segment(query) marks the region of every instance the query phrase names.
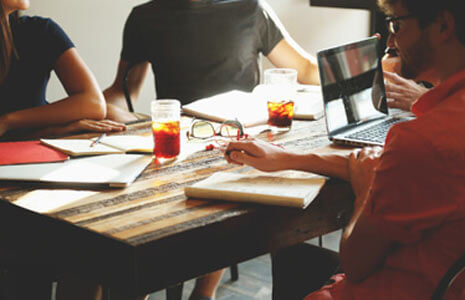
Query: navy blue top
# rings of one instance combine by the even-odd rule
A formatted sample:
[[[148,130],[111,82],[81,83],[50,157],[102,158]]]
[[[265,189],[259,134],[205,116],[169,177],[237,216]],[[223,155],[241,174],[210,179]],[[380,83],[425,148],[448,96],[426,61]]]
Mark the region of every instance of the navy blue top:
[[[26,16],[12,22],[11,27],[14,43],[18,53],[19,59],[14,58],[10,70],[5,79],[0,85],[0,115],[15,111],[47,104],[46,95],[46,89],[51,73],[59,57],[67,50],[74,47],[73,43],[61,28],[51,19],[38,17],[28,17]]]
[[[257,0],[212,1],[156,0],[135,7],[128,18],[125,26],[121,59],[131,63],[150,61],[155,75],[157,98],[175,98],[186,104],[195,100],[234,89],[250,91],[259,83],[259,54],[263,53],[266,57],[283,38],[281,31],[265,9]]]

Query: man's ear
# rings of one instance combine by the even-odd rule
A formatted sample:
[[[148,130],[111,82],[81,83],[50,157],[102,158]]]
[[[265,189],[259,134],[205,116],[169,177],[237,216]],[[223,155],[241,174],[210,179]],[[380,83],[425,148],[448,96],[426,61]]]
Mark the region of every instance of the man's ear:
[[[456,24],[454,16],[448,11],[447,10],[443,12],[437,17],[437,23],[438,21],[440,26],[439,28],[439,32],[440,40],[442,41],[446,41],[453,37],[456,33]]]

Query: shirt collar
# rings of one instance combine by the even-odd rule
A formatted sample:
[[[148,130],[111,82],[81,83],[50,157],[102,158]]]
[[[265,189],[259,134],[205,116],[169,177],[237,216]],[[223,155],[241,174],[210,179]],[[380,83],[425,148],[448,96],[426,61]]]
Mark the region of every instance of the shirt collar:
[[[439,85],[423,95],[412,105],[412,111],[416,116],[420,116],[426,113],[433,108],[438,104],[458,90],[465,88],[465,70],[462,70],[453,75]]]

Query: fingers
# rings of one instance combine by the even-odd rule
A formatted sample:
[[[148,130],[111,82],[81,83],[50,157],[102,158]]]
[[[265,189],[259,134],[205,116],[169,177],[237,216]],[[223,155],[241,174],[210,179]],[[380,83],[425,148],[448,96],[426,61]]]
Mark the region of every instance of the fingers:
[[[239,141],[233,142],[235,141],[229,142],[225,150],[225,157],[228,162],[231,163],[242,165],[244,163],[242,154],[244,154],[247,152],[252,153],[256,150],[256,146],[253,144],[252,140],[248,140],[244,141]]]
[[[410,111],[411,107],[410,103],[407,102],[394,99],[388,99],[387,103],[389,108],[396,108],[401,109],[405,111]]]
[[[404,94],[408,91],[408,87],[401,84],[396,83],[398,84],[387,82],[386,81],[385,86],[386,94],[388,95],[393,93]]]
[[[408,80],[403,78],[396,73],[385,71],[383,73],[385,79],[394,83],[401,84],[407,82]]]
[[[78,124],[80,130],[87,130],[95,132],[117,132],[126,130],[126,125],[116,122],[109,120],[95,121],[97,120],[81,120]]]
[[[94,121],[100,126],[105,127],[110,131],[123,131],[127,129],[127,127],[125,124],[116,122],[111,120],[103,120],[101,121]]]
[[[226,151],[232,152],[233,151],[240,151],[247,152],[249,155],[254,156],[258,156],[262,154],[262,152],[256,141],[253,139],[249,139],[251,140],[247,140],[232,142],[230,142],[226,148]]]
[[[256,159],[252,156],[243,151],[234,150],[234,151],[229,152],[228,158],[228,162],[234,163],[235,164],[242,165],[244,164],[253,166],[253,160]]]
[[[377,158],[382,154],[384,148],[377,146],[373,147],[365,147],[362,149],[356,149],[350,154],[349,159],[353,161],[362,161],[368,158],[368,159],[372,159]]]

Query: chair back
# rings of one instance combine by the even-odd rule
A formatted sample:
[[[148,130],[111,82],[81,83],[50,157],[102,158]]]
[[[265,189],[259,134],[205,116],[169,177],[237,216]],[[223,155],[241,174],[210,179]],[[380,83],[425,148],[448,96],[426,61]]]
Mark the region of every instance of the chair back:
[[[123,89],[125,97],[129,112],[134,112],[134,109],[128,87],[128,75],[132,67],[136,65],[133,63],[128,63],[128,65],[124,71],[123,76]]]
[[[465,271],[465,253],[459,259],[455,261],[442,278],[436,288],[430,300],[441,300],[444,296],[457,277]]]

